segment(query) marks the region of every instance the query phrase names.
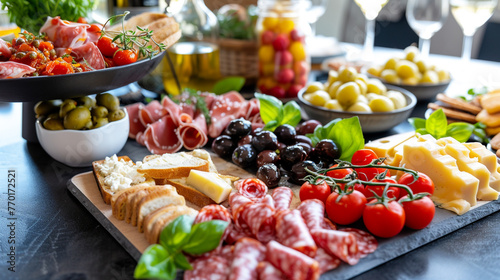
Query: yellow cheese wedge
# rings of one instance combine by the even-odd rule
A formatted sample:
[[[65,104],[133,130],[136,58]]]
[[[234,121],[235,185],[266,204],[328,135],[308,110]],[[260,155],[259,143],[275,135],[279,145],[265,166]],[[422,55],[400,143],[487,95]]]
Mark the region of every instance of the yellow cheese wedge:
[[[433,136],[429,135],[430,134],[424,135],[417,134],[413,137],[404,142],[394,148],[395,154],[390,165],[393,166],[401,166],[401,161],[403,157],[403,149],[405,145],[419,142],[423,142],[428,141],[435,142],[436,140]],[[391,176],[396,176],[397,180],[398,179],[405,173],[403,171],[399,171],[391,170]]]
[[[435,191],[431,199],[440,207],[454,212],[460,215],[468,211],[470,207],[476,205],[476,196],[478,188],[479,180],[467,172],[460,171],[454,158],[446,154],[442,147],[431,141],[417,142],[413,143],[406,143],[403,148],[403,156],[401,164],[407,168],[419,171],[428,175],[433,181],[435,185]]]
[[[187,184],[193,187],[199,191],[203,193],[212,199],[217,203],[221,203],[223,201],[227,199],[232,189],[230,185],[216,173],[210,172],[201,171],[192,169],[189,174],[187,178]]]
[[[415,132],[409,132],[407,133],[398,134],[382,138],[372,141],[371,141],[364,145],[366,149],[371,149],[376,153],[378,157],[382,157],[391,158],[394,156],[394,148],[411,138],[415,136]]]
[[[490,186],[497,191],[500,191],[500,174],[497,169],[498,169],[498,164],[496,155],[492,151],[488,150],[485,146],[480,143],[476,142],[469,143],[464,143],[463,145],[470,150],[470,157],[477,158],[478,162],[483,163],[489,171],[491,173],[490,178]]]
[[[472,158],[469,156],[470,150],[455,139],[450,137],[446,137],[440,139],[436,141],[437,144],[444,147],[446,153],[451,156],[457,161],[457,165],[460,171],[466,172],[474,176],[479,180],[477,196],[477,200],[484,200],[489,201],[498,199],[499,194],[496,190],[492,189],[489,185],[490,177],[490,173],[486,167],[486,166],[478,162],[477,158]]]

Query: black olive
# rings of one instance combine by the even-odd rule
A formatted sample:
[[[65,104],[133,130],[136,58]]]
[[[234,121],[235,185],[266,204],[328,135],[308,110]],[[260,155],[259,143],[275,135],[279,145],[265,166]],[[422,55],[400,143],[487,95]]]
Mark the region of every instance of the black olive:
[[[276,136],[273,132],[267,131],[262,131],[257,133],[256,133],[252,139],[252,143],[255,148],[260,151],[265,150],[276,150],[278,147],[278,140]]]
[[[215,153],[221,157],[226,158],[230,158],[236,146],[233,140],[230,136],[225,135],[221,135],[214,139],[212,143],[212,149]]]
[[[316,127],[321,124],[319,121],[315,120],[310,120],[303,122],[298,125],[297,124],[296,130],[297,134],[301,135],[305,135],[311,133],[313,133]]]
[[[280,155],[280,162],[282,167],[286,170],[290,170],[293,165],[300,162],[304,161],[306,159],[307,155],[302,146],[296,145],[291,145],[293,146],[288,146]]]
[[[279,126],[274,130],[274,133],[277,137],[279,141],[284,143],[288,145],[294,144],[295,140],[296,132],[294,127],[288,124],[284,124]]]
[[[319,160],[329,165],[330,164],[334,162],[334,160],[339,158],[340,156],[340,150],[339,148],[332,140],[328,139],[323,139],[317,143],[314,150]]]
[[[252,129],[251,122],[247,120],[241,118],[239,119],[235,119],[230,122],[227,126],[224,133],[236,139],[239,139],[251,133]]]
[[[295,183],[300,185],[304,183],[303,179],[305,176],[310,174],[305,170],[306,168],[311,171],[316,171],[320,170],[320,167],[314,162],[309,160],[305,160],[307,161],[300,162],[293,165],[290,171],[290,178],[291,182]]]
[[[232,157],[232,161],[237,165],[243,168],[249,167],[255,164],[257,156],[257,152],[255,148],[251,145],[250,144],[246,144],[236,148],[233,152]]]
[[[266,164],[273,163],[273,164],[277,164],[279,160],[279,157],[277,153],[273,150],[263,150],[265,151],[261,151],[257,156],[257,158],[256,162],[258,167],[260,167]]]
[[[254,136],[250,135],[247,135],[243,137],[238,141],[238,146],[241,146],[247,144],[251,144],[252,142],[252,137]]]
[[[312,142],[310,138],[304,135],[296,135],[295,138],[295,143],[305,143],[311,146],[312,148]]]
[[[266,164],[262,166],[257,170],[256,177],[261,180],[270,188],[272,188],[277,187],[281,179],[281,176],[279,168],[274,164]]]

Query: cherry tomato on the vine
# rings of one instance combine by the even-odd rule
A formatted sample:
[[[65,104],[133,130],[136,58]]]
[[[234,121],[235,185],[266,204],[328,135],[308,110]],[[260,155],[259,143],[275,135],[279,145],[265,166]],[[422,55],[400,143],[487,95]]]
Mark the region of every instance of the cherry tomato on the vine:
[[[101,52],[104,56],[113,57],[114,53],[119,50],[119,47],[113,42],[111,38],[104,36],[103,35],[97,42],[97,46]]]
[[[118,66],[125,65],[133,63],[137,61],[138,55],[136,51],[134,50],[129,49],[125,50],[119,49],[121,50],[116,51],[113,56],[113,62]]]
[[[303,201],[309,199],[316,199],[321,200],[324,204],[331,192],[330,186],[324,181],[320,181],[322,182],[316,182],[319,184],[312,184],[308,182],[303,183],[299,191],[299,196],[301,201]]]
[[[365,165],[370,164],[373,160],[379,158],[374,151],[369,149],[362,149],[355,152],[352,157],[351,161],[353,165]],[[355,169],[358,174],[358,178],[365,181],[369,181],[374,178],[378,174],[382,173],[387,169],[381,168],[357,168]]]
[[[335,223],[343,225],[351,224],[360,219],[363,214],[364,209],[367,202],[366,197],[360,192],[355,190],[351,193],[347,193],[342,196],[338,202],[337,201],[340,194],[336,192],[332,192],[328,197],[325,204],[325,208],[329,218]]]
[[[431,196],[434,192],[435,187],[433,181],[426,174],[419,172],[418,173],[418,178],[414,183],[414,179],[411,173],[406,173],[400,177],[399,181],[398,179],[398,184],[401,184],[406,185],[411,188],[412,192],[415,194],[425,192],[430,193]],[[406,191],[401,190],[400,196],[406,195]]]
[[[366,206],[363,213],[363,220],[366,227],[373,235],[384,238],[389,238],[394,236],[398,234],[403,228],[405,224],[405,218],[406,216],[402,206],[396,201],[389,201],[386,206],[382,204],[372,204],[377,201],[374,199],[369,202]]]
[[[407,198],[407,194],[399,200],[405,212],[406,217],[405,226],[409,228],[418,230],[427,227],[432,221],[435,214],[435,208],[434,204],[431,199],[427,196],[413,201],[409,201],[401,202],[403,200]]]
[[[365,186],[367,197],[370,198],[374,196],[372,192],[372,190],[374,191],[376,195],[381,196],[382,196],[385,186],[384,185],[376,186],[370,185]],[[387,197],[392,198],[399,198],[400,189],[398,187],[394,187],[390,186],[387,191],[386,193]],[[389,177],[385,177],[387,178],[381,179],[373,178],[370,182],[384,183],[397,184],[397,182],[393,179]]]
[[[326,173],[327,176],[338,179],[342,179],[346,177],[348,175],[353,173],[353,170],[350,168],[346,168],[342,169],[339,169],[331,170]],[[334,164],[336,165],[333,165],[329,168],[333,168],[338,166],[338,164]]]

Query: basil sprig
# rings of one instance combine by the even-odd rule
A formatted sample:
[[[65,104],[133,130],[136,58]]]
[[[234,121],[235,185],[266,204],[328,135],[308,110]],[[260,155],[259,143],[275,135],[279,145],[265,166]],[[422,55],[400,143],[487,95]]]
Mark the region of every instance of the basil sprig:
[[[301,115],[300,106],[294,101],[289,101],[284,105],[280,100],[275,97],[268,95],[257,93],[255,93],[255,97],[259,100],[260,114],[263,121],[265,123],[264,130],[273,131],[279,126],[284,124],[288,124],[294,127],[299,123],[301,119]]]
[[[343,119],[338,118],[331,121],[324,126],[318,125],[315,129],[314,133],[305,135],[310,138],[313,146],[323,139],[330,139],[339,146],[341,153],[340,160],[346,161],[350,161],[354,153],[358,150],[363,148],[365,142],[358,116],[354,116],[354,117]]]
[[[183,252],[194,255],[199,255],[214,249],[219,245],[222,236],[229,222],[218,220],[214,220],[200,223],[193,225],[194,219],[192,216],[183,215],[176,219],[164,228],[160,236],[160,244],[155,244],[151,245],[145,250],[136,267],[134,273],[134,278],[139,279],[147,279],[151,278],[160,279],[175,279],[176,275],[176,269],[190,270],[192,267]]]
[[[456,122],[448,124],[446,116],[441,108],[431,114],[428,119],[416,118],[411,118],[408,120],[415,129],[417,133],[424,134],[429,134],[438,139],[445,137],[452,137],[461,143],[468,141],[472,134],[473,134],[479,137],[483,143],[488,143],[489,141],[485,132],[486,126],[479,122],[474,125],[469,123],[461,122]]]

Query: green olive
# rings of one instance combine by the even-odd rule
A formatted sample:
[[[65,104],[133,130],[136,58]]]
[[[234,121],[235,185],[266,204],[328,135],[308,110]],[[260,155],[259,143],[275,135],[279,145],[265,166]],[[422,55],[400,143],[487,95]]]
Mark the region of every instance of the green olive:
[[[67,100],[62,103],[64,104],[61,104],[59,112],[59,116],[60,118],[64,118],[67,114],[69,112],[76,108],[76,102],[72,100],[70,101]]]
[[[83,106],[79,106],[69,112],[64,118],[64,122],[63,123],[65,128],[68,129],[72,129],[79,130],[85,128],[87,124],[91,119],[91,115],[89,109]]]
[[[45,116],[57,110],[58,108],[54,103],[53,101],[41,101],[37,103],[34,108],[35,113],[38,117],[43,116]]]
[[[89,120],[85,125],[83,129],[85,130],[89,130],[94,128],[94,126],[92,120]]]
[[[63,130],[64,128],[62,119],[58,118],[48,118],[43,122],[43,126],[45,129],[52,130]]]
[[[109,111],[114,111],[119,109],[119,105],[120,105],[119,99],[115,96],[109,93],[107,93],[97,94],[96,99],[97,105],[106,107]]]
[[[107,108],[103,106],[96,106],[91,109],[91,113],[92,117],[99,118],[107,117],[108,113],[109,113]]]
[[[52,113],[48,115],[47,118],[47,119],[50,118],[57,119],[55,118],[59,119],[60,117],[59,118],[59,113]]]
[[[93,99],[87,96],[82,96],[84,97],[79,97],[75,99],[78,105],[81,105],[86,107],[90,109],[91,108],[95,106],[96,101]]]
[[[94,122],[93,126],[94,128],[98,128],[103,126],[109,123],[108,119],[104,117],[100,118],[97,118]]]
[[[108,114],[108,118],[109,122],[111,122],[119,120],[124,118],[125,116],[125,112],[122,110],[115,110],[117,111],[113,111]]]

